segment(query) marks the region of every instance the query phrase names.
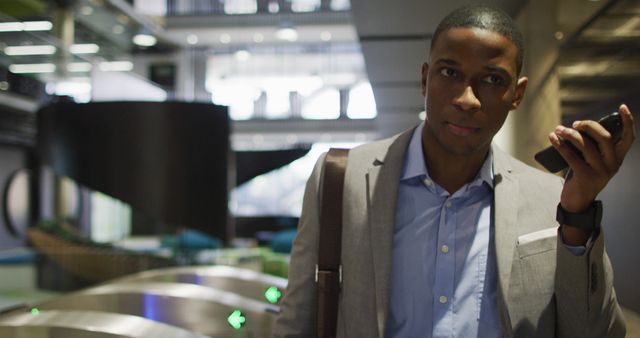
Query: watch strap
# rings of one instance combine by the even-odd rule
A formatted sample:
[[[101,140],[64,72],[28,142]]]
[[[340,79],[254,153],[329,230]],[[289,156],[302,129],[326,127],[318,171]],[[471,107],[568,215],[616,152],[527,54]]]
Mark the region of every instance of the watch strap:
[[[583,229],[594,230],[600,227],[602,216],[602,201],[596,200],[590,205],[588,209],[580,213],[567,212],[559,203],[557,207],[556,219],[560,225],[567,225]]]

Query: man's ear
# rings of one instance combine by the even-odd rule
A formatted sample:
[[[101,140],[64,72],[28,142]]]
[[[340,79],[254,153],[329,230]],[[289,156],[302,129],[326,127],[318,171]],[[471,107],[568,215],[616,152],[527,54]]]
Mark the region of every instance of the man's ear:
[[[429,66],[427,62],[423,63],[421,71],[421,90],[423,97],[426,97],[426,85],[429,68]]]
[[[528,82],[528,78],[526,77],[522,77],[517,80],[515,91],[511,106],[511,110],[514,110],[519,106],[523,99]]]

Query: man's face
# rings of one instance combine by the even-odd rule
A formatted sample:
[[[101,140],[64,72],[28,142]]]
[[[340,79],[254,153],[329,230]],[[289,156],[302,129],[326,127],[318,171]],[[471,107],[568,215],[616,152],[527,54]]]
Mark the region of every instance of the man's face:
[[[502,126],[509,111],[515,109],[522,99],[527,82],[526,78],[517,79],[516,71],[517,49],[513,42],[498,33],[476,28],[453,28],[441,33],[431,51],[430,64],[424,63],[422,70],[422,91],[427,115],[423,138],[428,142],[429,146],[440,147],[448,154],[467,156],[473,155],[484,156],[488,150],[492,139]]]

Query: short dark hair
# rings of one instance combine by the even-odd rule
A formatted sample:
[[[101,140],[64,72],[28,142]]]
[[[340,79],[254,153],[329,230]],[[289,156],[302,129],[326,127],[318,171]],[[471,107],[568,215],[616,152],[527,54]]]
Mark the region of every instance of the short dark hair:
[[[447,15],[439,24],[436,29],[432,38],[430,47],[432,51],[440,34],[452,28],[466,27],[483,29],[498,33],[507,38],[514,43],[517,49],[517,58],[516,63],[517,75],[521,73],[524,56],[524,50],[523,35],[511,17],[506,13],[499,9],[491,7],[479,5],[471,5],[459,8]]]

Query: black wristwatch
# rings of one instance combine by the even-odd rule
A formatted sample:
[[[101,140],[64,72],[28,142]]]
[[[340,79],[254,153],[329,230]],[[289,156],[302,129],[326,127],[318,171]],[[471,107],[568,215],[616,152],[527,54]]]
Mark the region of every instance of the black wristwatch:
[[[596,199],[587,210],[581,213],[575,213],[569,212],[563,209],[560,203],[558,204],[557,209],[556,219],[560,225],[567,225],[587,230],[592,230],[599,229],[600,227],[602,216],[602,202]]]

